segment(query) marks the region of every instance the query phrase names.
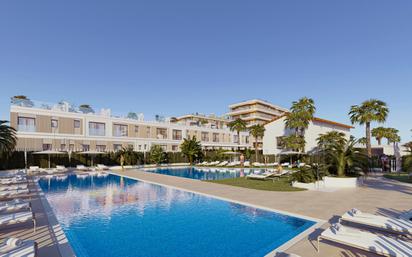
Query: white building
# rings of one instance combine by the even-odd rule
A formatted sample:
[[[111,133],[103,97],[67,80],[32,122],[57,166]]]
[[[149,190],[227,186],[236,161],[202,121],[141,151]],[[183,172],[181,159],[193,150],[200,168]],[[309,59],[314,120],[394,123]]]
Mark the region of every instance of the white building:
[[[286,115],[284,115],[270,122],[265,125],[265,133],[263,139],[263,154],[268,155],[276,155],[280,154],[284,150],[281,145],[281,139],[282,137],[290,135],[295,132],[285,127],[285,121]],[[308,127],[305,131],[305,139],[306,143],[305,147],[305,151],[309,152],[314,149],[317,145],[317,141],[316,141],[320,134],[324,134],[331,131],[336,131],[343,132],[349,139],[350,133],[350,129],[354,127],[351,126],[328,120],[318,118],[314,118],[310,123]]]

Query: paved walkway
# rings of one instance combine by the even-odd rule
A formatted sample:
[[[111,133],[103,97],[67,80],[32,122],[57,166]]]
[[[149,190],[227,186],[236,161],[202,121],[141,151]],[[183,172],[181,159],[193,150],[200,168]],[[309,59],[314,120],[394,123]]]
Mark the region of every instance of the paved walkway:
[[[379,177],[370,177],[366,180],[364,185],[355,189],[344,189],[333,192],[306,191],[296,192],[282,192],[262,191],[218,184],[201,181],[134,170],[129,170],[125,171],[119,171],[114,173],[131,177],[144,181],[166,185],[190,191],[207,194],[242,202],[311,217],[328,221],[322,228],[328,227],[328,222],[334,222],[338,220],[339,215],[352,208],[357,208],[365,212],[369,212],[383,215],[396,216],[401,212],[412,208],[412,187],[390,180]],[[327,257],[338,256],[350,257],[354,256],[358,257],[363,256],[377,256],[366,252],[339,247],[327,242],[321,244],[321,252],[317,254],[316,247],[316,236],[324,229],[319,229],[312,233],[306,238],[300,241],[288,249],[287,252],[298,254],[304,257],[314,257],[323,256]]]

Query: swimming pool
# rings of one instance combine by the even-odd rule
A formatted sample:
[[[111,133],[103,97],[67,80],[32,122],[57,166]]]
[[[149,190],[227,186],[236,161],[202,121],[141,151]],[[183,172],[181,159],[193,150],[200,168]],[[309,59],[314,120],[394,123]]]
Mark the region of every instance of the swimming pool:
[[[143,171],[149,172],[167,175],[182,177],[201,180],[217,180],[229,178],[241,177],[252,172],[259,173],[263,171],[263,169],[251,169],[229,168],[210,168],[204,167],[206,168],[200,167],[185,167],[183,168],[166,168],[146,169]]]
[[[217,199],[197,194],[116,176],[77,178],[74,174],[64,178],[39,179],[39,184],[52,208],[72,247],[78,257],[142,256],[263,256],[312,226],[316,222]]]

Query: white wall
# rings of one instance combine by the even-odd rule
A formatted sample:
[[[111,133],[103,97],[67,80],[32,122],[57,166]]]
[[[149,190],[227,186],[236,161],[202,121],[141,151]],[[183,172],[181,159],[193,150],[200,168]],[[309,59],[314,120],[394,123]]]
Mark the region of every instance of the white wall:
[[[294,132],[285,128],[285,117],[281,118],[265,125],[265,133],[263,139],[263,154],[278,155],[283,149],[277,149],[277,137],[285,136],[289,135]],[[316,139],[322,134],[332,131],[344,132],[348,139],[350,135],[350,129],[322,122],[315,121],[311,122],[305,132],[305,139],[306,143],[305,150],[307,152],[313,150],[317,145]]]

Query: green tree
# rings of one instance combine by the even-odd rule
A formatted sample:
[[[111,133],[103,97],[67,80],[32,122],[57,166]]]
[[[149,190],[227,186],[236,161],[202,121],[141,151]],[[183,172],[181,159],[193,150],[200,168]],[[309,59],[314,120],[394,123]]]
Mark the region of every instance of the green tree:
[[[331,131],[324,134],[320,134],[318,138],[317,137],[317,142],[318,146],[320,149],[324,149],[336,143],[344,144],[346,139],[344,138],[346,137],[344,133],[342,132],[335,131]]]
[[[400,131],[394,128],[387,128],[384,136],[387,140],[387,144],[394,143],[394,144],[400,142],[401,140],[401,139],[398,133]]]
[[[0,157],[9,157],[14,150],[17,142],[16,130],[8,125],[7,126],[8,121],[2,120],[0,120]]]
[[[245,121],[239,118],[235,120],[228,123],[228,127],[229,127],[231,131],[236,131],[238,139],[239,151],[240,149],[240,141],[241,143],[240,136],[240,132],[245,131],[247,127]]]
[[[125,165],[133,165],[137,164],[138,156],[137,152],[135,152],[133,146],[130,145],[126,147],[123,147],[119,150],[116,153],[118,157],[119,161],[122,167],[125,163]]]
[[[366,142],[367,154],[370,159],[372,157],[371,140],[371,122],[377,122],[381,123],[385,122],[389,112],[389,110],[385,102],[379,100],[372,99],[365,101],[360,105],[352,105],[349,114],[352,124],[356,124],[365,125]]]
[[[149,155],[150,153],[150,158],[151,162],[152,162],[158,165],[165,161],[166,159],[165,153],[163,149],[160,145],[153,145],[150,150]]]
[[[257,124],[252,126],[249,129],[250,134],[254,137],[255,141],[254,147],[255,153],[255,160],[257,163],[258,157],[258,139],[263,137],[264,136],[265,128],[263,125]]]
[[[381,142],[382,138],[385,138],[387,134],[388,130],[387,128],[382,127],[378,127],[371,130],[371,134],[377,141],[379,146],[380,144],[381,146]]]
[[[202,147],[200,141],[197,140],[195,136],[192,136],[194,137],[187,139],[188,138],[184,138],[184,140],[180,146],[182,154],[188,158],[190,163],[190,165],[192,165],[194,161],[200,159],[202,156]]]
[[[288,136],[282,137],[281,142],[282,147],[286,149],[298,152],[300,152],[304,151],[305,145],[306,143],[304,137],[300,135],[297,136],[293,134]]]

